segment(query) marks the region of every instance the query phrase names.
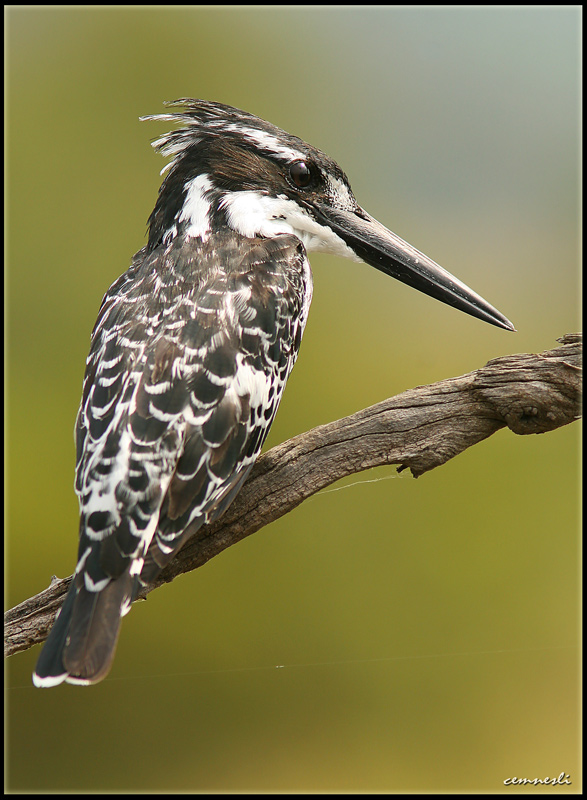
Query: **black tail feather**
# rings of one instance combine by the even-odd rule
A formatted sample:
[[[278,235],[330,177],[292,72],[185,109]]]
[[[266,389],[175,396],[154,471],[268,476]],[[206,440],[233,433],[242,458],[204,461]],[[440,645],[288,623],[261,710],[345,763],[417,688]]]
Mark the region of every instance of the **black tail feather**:
[[[72,583],[39,657],[33,676],[33,682],[38,686],[47,687],[59,684],[67,678],[67,672],[63,663],[63,652],[69,632],[69,628],[74,604],[78,593],[74,583]]]
[[[64,681],[80,684],[96,683],[104,678],[110,669],[115,651],[123,610],[130,598],[132,581],[127,571],[118,578],[109,582],[100,592],[88,591],[79,576],[73,582],[60,613],[40,655],[33,678],[35,685],[43,687],[54,686]]]

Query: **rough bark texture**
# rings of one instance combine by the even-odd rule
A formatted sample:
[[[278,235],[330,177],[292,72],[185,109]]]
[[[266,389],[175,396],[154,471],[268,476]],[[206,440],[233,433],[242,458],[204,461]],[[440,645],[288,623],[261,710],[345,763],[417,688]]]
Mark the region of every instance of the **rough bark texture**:
[[[148,591],[202,565],[220,552],[292,510],[310,496],[343,477],[377,466],[395,464],[400,471],[409,468],[416,477],[440,465],[506,426],[517,435],[544,433],[572,422],[580,417],[582,340],[580,334],[568,334],[560,339],[561,346],[538,354],[517,354],[494,359],[480,369],[462,376],[415,388],[344,418],[299,435],[273,448],[259,458],[242,490],[220,521],[202,528],[184,547]],[[47,589],[5,613],[5,656],[24,650],[45,639],[71,579],[54,579]]]

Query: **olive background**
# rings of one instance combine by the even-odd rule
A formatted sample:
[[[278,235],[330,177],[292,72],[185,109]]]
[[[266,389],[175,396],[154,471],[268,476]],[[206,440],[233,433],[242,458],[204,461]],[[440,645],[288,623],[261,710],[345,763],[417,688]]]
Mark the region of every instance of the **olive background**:
[[[302,350],[266,447],[412,387],[468,372],[503,354],[549,350],[563,334],[579,330],[579,137],[580,13],[578,7],[167,7],[13,7],[6,9],[6,608],[12,606],[73,571],[77,546],[77,501],[73,491],[73,431],[90,334],[103,294],[141,247],[164,163],[148,145],[168,124],[138,121],[138,116],[163,111],[162,101],[195,96],[244,108],[313,143],[341,163],[363,208],[472,287],[515,322],[515,335],[484,324],[403,286],[368,266],[314,253],[314,298]],[[112,673],[98,686],[33,689],[30,677],[40,647],[9,658],[6,671],[6,787],[9,792],[525,792],[536,788],[504,786],[506,778],[551,778],[567,772],[573,784],[549,788],[549,792],[579,792],[578,702],[579,423],[545,435],[518,437],[504,430],[419,480],[388,467],[349,477],[197,570],[154,592],[125,618]]]

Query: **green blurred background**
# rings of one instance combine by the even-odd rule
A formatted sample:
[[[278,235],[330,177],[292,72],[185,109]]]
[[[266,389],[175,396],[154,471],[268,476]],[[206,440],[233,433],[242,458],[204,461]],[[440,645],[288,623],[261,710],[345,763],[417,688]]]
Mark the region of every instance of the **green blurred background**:
[[[379,220],[450,270],[510,317],[520,332],[509,334],[449,309],[363,265],[314,254],[315,295],[301,354],[270,437],[270,445],[409,388],[473,370],[497,355],[553,348],[557,337],[578,329],[579,7],[414,7],[11,8],[6,12],[7,192],[7,608],[73,571],[77,542],[77,503],[73,490],[73,430],[90,334],[103,293],[141,246],[164,164],[148,144],[166,125],[138,122],[139,115],[162,111],[162,101],[187,96],[218,100],[249,110],[322,148],[342,165],[361,204]],[[126,618],[112,674],[98,687],[35,690],[29,680],[39,647],[8,660],[6,754],[9,791],[352,792],[501,792],[508,777],[542,778],[568,772],[574,784],[549,791],[578,791],[578,425],[541,436],[518,438],[505,430],[418,481],[390,467],[353,477],[320,495],[198,570],[153,593]]]

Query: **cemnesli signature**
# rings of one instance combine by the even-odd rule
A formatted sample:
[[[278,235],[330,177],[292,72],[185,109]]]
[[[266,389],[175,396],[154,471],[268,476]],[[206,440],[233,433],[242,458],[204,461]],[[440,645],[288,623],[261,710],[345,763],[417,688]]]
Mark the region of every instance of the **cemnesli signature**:
[[[520,778],[514,777],[503,780],[505,785],[524,785],[528,784],[539,785],[560,785],[564,784],[571,785],[570,775],[563,772],[556,778],[551,778],[547,777],[543,779],[537,778],[532,779],[526,778]]]

